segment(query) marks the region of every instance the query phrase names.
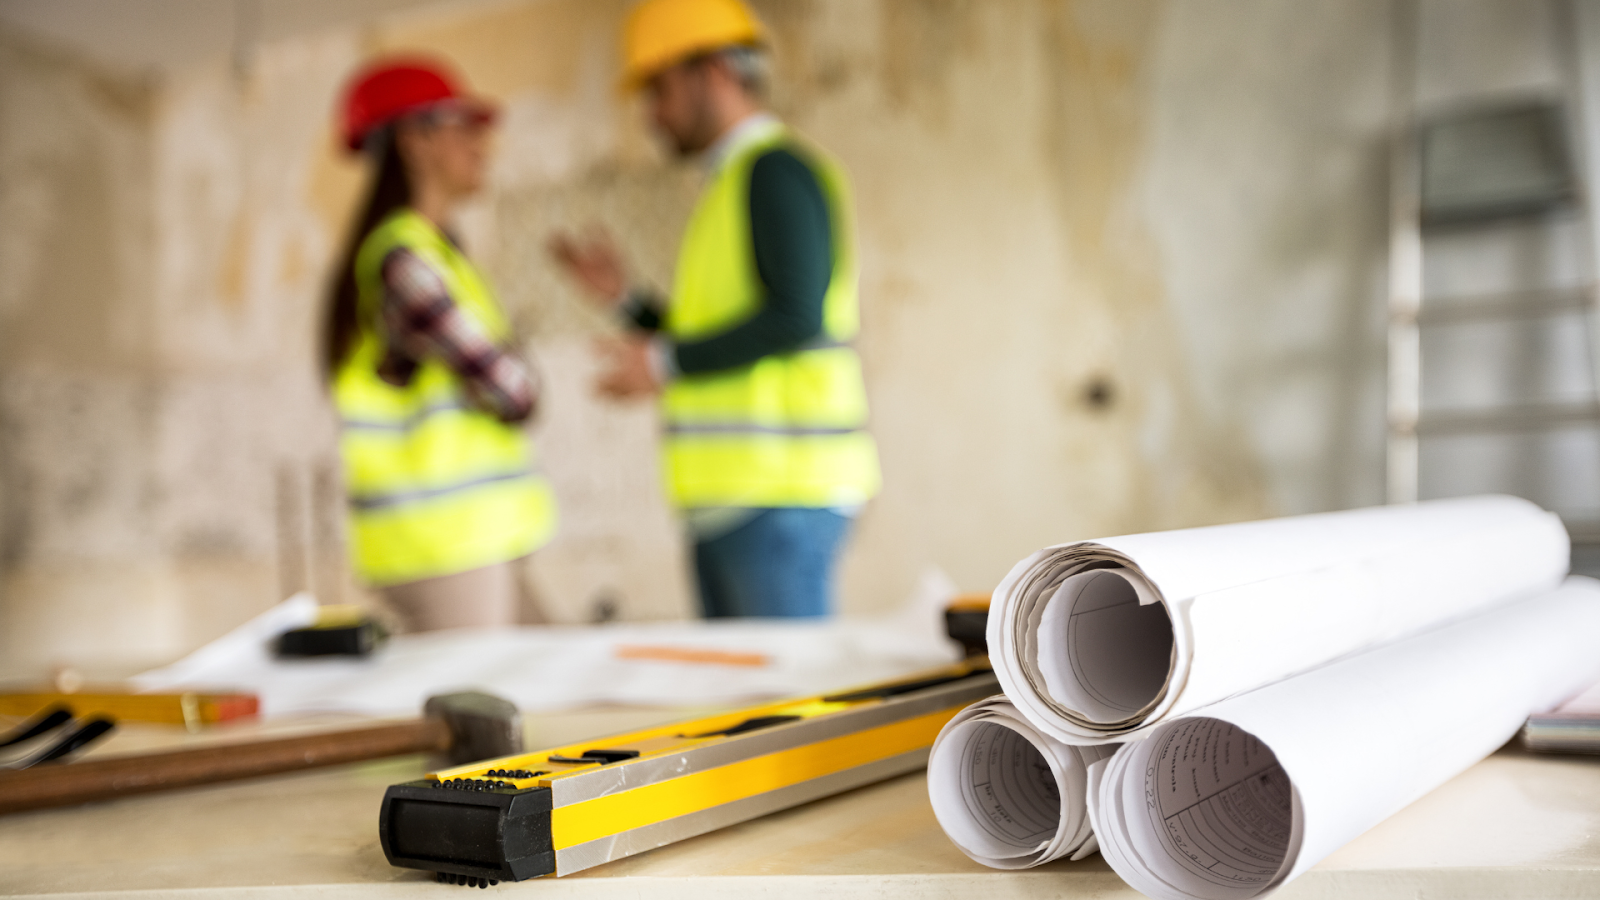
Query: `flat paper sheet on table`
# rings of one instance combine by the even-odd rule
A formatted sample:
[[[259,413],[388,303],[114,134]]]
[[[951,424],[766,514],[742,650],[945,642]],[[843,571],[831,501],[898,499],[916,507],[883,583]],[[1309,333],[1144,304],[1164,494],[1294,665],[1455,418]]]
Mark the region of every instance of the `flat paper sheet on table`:
[[[1528,714],[1550,708],[1600,677],[1600,582],[1578,577],[1553,591],[1379,648],[1169,720],[1089,769],[1089,810],[1102,854],[1132,887],[1159,900],[1244,900],[1281,886],[1378,823],[1493,752],[1515,734]]]
[[[132,679],[143,690],[226,688],[258,693],[263,718],[326,712],[386,716],[415,715],[429,695],[455,689],[482,689],[501,695],[526,712],[548,712],[604,705],[683,707],[726,706],[763,699],[828,692],[892,678],[956,661],[960,655],[934,610],[911,605],[899,615],[877,619],[784,620],[758,619],[452,630],[395,636],[367,659],[329,657],[276,660],[267,651],[269,639],[285,630],[310,624],[315,618],[315,600],[299,595],[182,660]],[[758,665],[717,663],[745,658],[765,659]]]
[[[1039,731],[1069,743],[1124,741],[1168,718],[1505,602],[1555,588],[1568,569],[1569,541],[1559,518],[1520,498],[1487,496],[1112,538],[1047,547],[1019,563],[995,591],[988,627],[990,655],[1005,694]]]

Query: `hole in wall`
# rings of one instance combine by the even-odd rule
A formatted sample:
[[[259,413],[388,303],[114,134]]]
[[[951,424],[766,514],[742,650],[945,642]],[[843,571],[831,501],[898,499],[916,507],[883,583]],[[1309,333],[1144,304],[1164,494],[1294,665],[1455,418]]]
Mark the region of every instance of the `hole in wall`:
[[[1117,393],[1115,385],[1108,375],[1094,375],[1087,380],[1081,391],[1082,403],[1092,411],[1101,412],[1109,410],[1114,404],[1117,398]]]

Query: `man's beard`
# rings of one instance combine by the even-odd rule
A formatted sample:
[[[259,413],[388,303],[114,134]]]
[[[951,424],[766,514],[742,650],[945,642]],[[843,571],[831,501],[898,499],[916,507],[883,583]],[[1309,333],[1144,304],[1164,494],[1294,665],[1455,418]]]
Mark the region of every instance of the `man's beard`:
[[[716,137],[710,103],[701,97],[701,101],[697,104],[689,126],[680,134],[673,134],[673,145],[680,158],[693,157],[707,150],[714,142]]]

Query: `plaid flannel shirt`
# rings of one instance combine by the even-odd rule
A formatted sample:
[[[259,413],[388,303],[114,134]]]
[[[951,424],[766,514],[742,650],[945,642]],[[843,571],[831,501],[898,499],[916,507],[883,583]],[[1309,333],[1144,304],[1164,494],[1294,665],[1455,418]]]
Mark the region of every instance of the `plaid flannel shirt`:
[[[387,341],[387,353],[377,369],[382,380],[400,387],[409,383],[423,359],[437,358],[461,378],[468,404],[509,423],[529,419],[536,406],[539,388],[531,368],[505,348],[499,346],[457,306],[437,272],[412,251],[397,247],[384,258],[381,268],[383,291],[381,322]]]

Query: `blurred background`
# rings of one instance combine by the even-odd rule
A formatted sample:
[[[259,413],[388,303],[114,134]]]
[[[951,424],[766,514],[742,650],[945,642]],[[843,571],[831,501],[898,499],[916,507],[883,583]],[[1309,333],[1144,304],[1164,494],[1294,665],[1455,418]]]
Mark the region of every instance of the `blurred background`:
[[[844,563],[841,608],[847,615],[892,609],[935,567],[966,591],[987,591],[1025,554],[1067,540],[1492,490],[1517,492],[1564,512],[1580,540],[1600,503],[1585,167],[1591,23],[1587,0],[1228,0],[756,0],[773,37],[773,109],[840,159],[855,180],[862,268],[863,356],[886,487],[865,509]],[[682,538],[658,487],[655,409],[594,398],[591,341],[616,326],[580,299],[543,250],[552,230],[602,224],[619,236],[637,270],[664,286],[701,173],[660,153],[633,100],[615,90],[622,0],[0,0],[0,675],[37,673],[54,664],[129,670],[186,653],[303,588],[327,602],[370,602],[348,573],[334,415],[315,364],[317,318],[335,252],[363,188],[360,164],[339,152],[333,121],[339,90],[361,60],[385,51],[423,49],[453,58],[474,88],[505,104],[490,188],[464,222],[465,244],[491,275],[550,387],[537,435],[562,511],[562,531],[530,564],[543,604],[558,622],[684,618],[692,613]]]

